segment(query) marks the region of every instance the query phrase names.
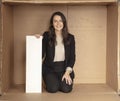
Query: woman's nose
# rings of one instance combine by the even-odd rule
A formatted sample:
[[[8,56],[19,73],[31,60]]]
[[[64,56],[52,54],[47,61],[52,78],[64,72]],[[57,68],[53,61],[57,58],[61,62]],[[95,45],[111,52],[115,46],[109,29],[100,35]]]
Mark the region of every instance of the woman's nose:
[[[58,25],[61,23],[58,21],[57,24]]]

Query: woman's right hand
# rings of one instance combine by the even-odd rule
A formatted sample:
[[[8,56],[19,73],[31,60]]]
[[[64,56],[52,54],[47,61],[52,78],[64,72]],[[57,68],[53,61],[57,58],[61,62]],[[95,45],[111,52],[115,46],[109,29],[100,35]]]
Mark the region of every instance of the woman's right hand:
[[[38,34],[35,34],[36,39],[37,38],[41,38],[39,37],[43,35]]]

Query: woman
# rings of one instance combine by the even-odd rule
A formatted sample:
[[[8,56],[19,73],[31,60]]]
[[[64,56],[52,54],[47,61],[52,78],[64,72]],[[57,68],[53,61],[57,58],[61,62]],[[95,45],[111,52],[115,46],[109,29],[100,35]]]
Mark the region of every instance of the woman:
[[[65,16],[60,12],[55,12],[51,17],[50,22],[49,31],[44,33],[43,36],[43,45],[42,55],[44,59],[43,64],[43,78],[46,86],[46,90],[49,92],[54,93],[58,91],[61,91],[67,93],[71,91],[72,91],[74,75],[73,67],[75,62],[75,43],[74,36],[69,33],[68,34],[68,30]]]

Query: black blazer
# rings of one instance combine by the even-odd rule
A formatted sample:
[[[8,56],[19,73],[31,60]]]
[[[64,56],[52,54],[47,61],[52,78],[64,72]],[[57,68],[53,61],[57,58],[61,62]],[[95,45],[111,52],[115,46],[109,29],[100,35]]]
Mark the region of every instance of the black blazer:
[[[55,45],[51,46],[49,44],[49,39],[50,41],[48,32],[46,32],[43,34],[42,47],[42,57],[46,57],[45,58],[43,62],[43,64],[47,66],[48,67],[52,66],[53,64],[53,62],[55,54]],[[73,35],[69,34],[68,35],[68,40],[70,40],[70,44],[66,45],[64,43],[65,51],[65,70],[68,66],[69,67],[73,68],[75,61],[75,40]]]

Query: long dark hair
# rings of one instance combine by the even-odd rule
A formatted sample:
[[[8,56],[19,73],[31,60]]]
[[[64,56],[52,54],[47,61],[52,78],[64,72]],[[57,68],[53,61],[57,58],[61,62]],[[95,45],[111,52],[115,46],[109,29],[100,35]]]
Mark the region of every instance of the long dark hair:
[[[53,20],[54,16],[58,15],[59,16],[60,16],[63,22],[63,27],[62,32],[63,42],[64,44],[68,44],[69,43],[68,40],[68,29],[66,19],[63,13],[62,13],[58,11],[58,12],[53,13],[50,20],[49,33],[50,42],[49,43],[51,47],[54,43],[56,45],[57,44],[56,39],[55,28],[54,30],[53,24]]]

